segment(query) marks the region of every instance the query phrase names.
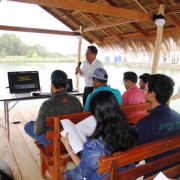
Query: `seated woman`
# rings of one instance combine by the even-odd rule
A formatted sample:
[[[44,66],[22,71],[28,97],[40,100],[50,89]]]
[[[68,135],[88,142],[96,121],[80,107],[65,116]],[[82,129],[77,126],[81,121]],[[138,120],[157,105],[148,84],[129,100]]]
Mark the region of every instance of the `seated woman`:
[[[109,91],[103,91],[95,93],[90,102],[90,110],[92,114],[95,118],[97,122],[97,125],[92,135],[88,137],[86,142],[84,143],[83,148],[81,160],[73,151],[69,144],[68,138],[68,134],[66,134],[66,137],[61,137],[61,140],[74,163],[76,168],[72,170],[67,170],[64,175],[64,178],[67,180],[71,178],[74,180],[84,180],[86,177],[86,180],[99,180],[108,177],[108,172],[103,174],[98,174],[97,168],[98,166],[98,160],[100,156],[109,155],[116,152],[121,151],[125,151],[130,148],[137,145],[138,136],[136,130],[132,127],[127,124],[127,120],[118,103],[113,93]],[[125,167],[119,168],[119,172],[126,170],[135,166],[131,164]]]

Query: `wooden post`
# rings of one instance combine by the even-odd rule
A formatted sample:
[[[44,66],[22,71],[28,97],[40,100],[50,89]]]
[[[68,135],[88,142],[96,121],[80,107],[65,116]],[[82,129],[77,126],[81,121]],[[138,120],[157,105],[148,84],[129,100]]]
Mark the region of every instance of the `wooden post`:
[[[77,61],[78,60],[77,64],[80,62],[81,58],[81,50],[82,38],[80,38],[78,42],[78,55],[77,59],[78,57]],[[76,76],[76,88],[79,88],[79,75],[80,77],[79,72]],[[83,31],[82,33],[82,26],[80,26],[80,33],[82,36]]]
[[[160,51],[162,43],[163,30],[163,26],[158,26],[157,29],[157,35],[155,45],[155,47],[153,61],[151,72],[151,74],[155,74],[157,73],[157,69],[160,57]],[[164,15],[165,7],[164,3],[163,5],[162,3],[159,8],[159,10],[158,14],[160,14]]]

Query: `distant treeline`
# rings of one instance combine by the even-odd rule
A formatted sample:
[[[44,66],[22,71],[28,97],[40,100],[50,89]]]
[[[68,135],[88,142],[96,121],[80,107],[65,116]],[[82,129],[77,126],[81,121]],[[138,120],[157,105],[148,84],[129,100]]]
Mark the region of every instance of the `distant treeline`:
[[[46,58],[55,58],[72,57],[77,57],[77,54],[69,54],[65,56],[65,55],[55,52],[50,52],[43,46],[39,44],[33,46],[27,45],[21,41],[19,37],[18,37],[13,34],[2,34],[0,37],[0,58],[4,58],[7,56],[25,56],[29,58],[39,58],[37,57]]]

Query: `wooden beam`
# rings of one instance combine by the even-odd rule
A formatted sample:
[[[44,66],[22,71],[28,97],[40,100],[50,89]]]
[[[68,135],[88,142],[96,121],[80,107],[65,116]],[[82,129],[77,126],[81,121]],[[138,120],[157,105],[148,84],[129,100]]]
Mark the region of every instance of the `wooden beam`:
[[[138,32],[134,33],[128,34],[124,34],[120,35],[122,41],[123,40],[129,40],[129,41],[137,39],[144,39],[145,37]],[[180,35],[180,30],[176,27],[172,27],[174,28],[168,28],[164,29],[163,36],[167,36]],[[152,38],[156,37],[157,33],[157,30],[150,30],[145,33],[147,33],[147,37],[145,38]],[[116,39],[115,38],[111,36],[112,37],[106,37],[102,39],[103,44],[104,43],[115,42]],[[99,43],[95,41],[94,41],[93,43]]]
[[[157,29],[157,34],[156,38],[155,47],[153,61],[151,70],[151,74],[155,74],[157,73],[158,65],[160,57],[160,53],[162,41],[163,33],[163,26],[158,26]],[[158,14],[160,14],[164,15],[165,7],[164,3],[163,5],[162,3],[159,8],[159,10]]]
[[[176,27],[180,29],[180,20],[177,19],[175,15],[171,14],[168,15],[168,16],[171,20],[176,26]]]
[[[89,27],[83,29],[83,32],[86,32],[95,30],[104,28],[118,25],[129,23],[136,21],[137,20],[129,20],[125,19],[122,19],[118,20],[109,22],[101,23],[97,25]]]
[[[138,11],[121,8],[117,7],[113,7],[99,4],[95,3],[91,3],[79,1],[65,0],[57,1],[59,0],[54,1],[50,0],[10,0],[13,1],[20,2],[24,3],[35,4],[42,6],[52,7],[57,8],[68,9],[73,10],[77,10],[83,12],[89,12],[89,13],[105,15],[117,17],[123,17],[129,19],[135,19],[143,21],[152,21],[152,18],[153,14],[151,13],[146,13]]]
[[[75,24],[80,27],[81,25],[83,28],[83,24],[82,24],[78,21],[70,14],[68,14],[65,10],[57,8],[59,9],[57,10],[61,13]],[[100,42],[102,42],[102,40],[93,33],[92,32],[88,32],[89,35],[92,36],[92,37]]]
[[[180,11],[180,5],[178,6],[173,7],[169,8],[166,8],[165,13],[166,14],[172,14],[179,13]]]
[[[118,40],[120,40],[120,36],[116,34],[113,30],[107,27],[106,29],[105,27],[106,31],[107,31],[112,35]],[[98,23],[102,23],[102,21],[98,18],[96,17],[98,16],[93,15],[95,14],[89,13],[87,14]]]
[[[73,31],[76,29],[74,27],[70,25],[65,21],[61,18],[55,13],[48,8],[49,7],[39,6],[55,18],[59,21],[65,25]],[[92,44],[92,40],[91,42],[87,37],[84,36],[83,38],[88,42],[91,44]]]
[[[138,0],[134,0],[136,3],[136,5],[137,3],[140,8],[141,6],[141,9],[147,13],[149,12],[144,8],[144,7]]]
[[[147,33],[140,27],[134,22],[129,23],[141,34],[145,37],[147,37]]]
[[[173,6],[177,6],[177,3],[174,2],[174,0],[169,0]]]
[[[0,30],[15,31],[27,32],[38,33],[50,34],[63,35],[71,36],[75,36],[75,32],[66,31],[52,30],[47,29],[31,28],[24,27],[8,26],[0,25]]]
[[[114,1],[110,0],[104,0],[110,5],[116,7],[118,7],[116,3]]]

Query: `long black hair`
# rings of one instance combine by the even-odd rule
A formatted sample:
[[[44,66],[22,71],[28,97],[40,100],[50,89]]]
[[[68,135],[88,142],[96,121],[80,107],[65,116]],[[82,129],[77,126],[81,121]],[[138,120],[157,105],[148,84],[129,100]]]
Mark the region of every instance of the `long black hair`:
[[[112,153],[120,151],[125,151],[130,148],[136,145],[138,140],[138,134],[134,127],[129,126],[127,123],[126,117],[122,111],[114,95],[114,94],[109,91],[101,91],[96,93],[92,96],[90,103],[90,110],[96,119],[97,125],[93,134],[88,138],[97,139],[101,137],[102,137],[104,143],[105,151],[105,153],[107,149],[107,151]]]

